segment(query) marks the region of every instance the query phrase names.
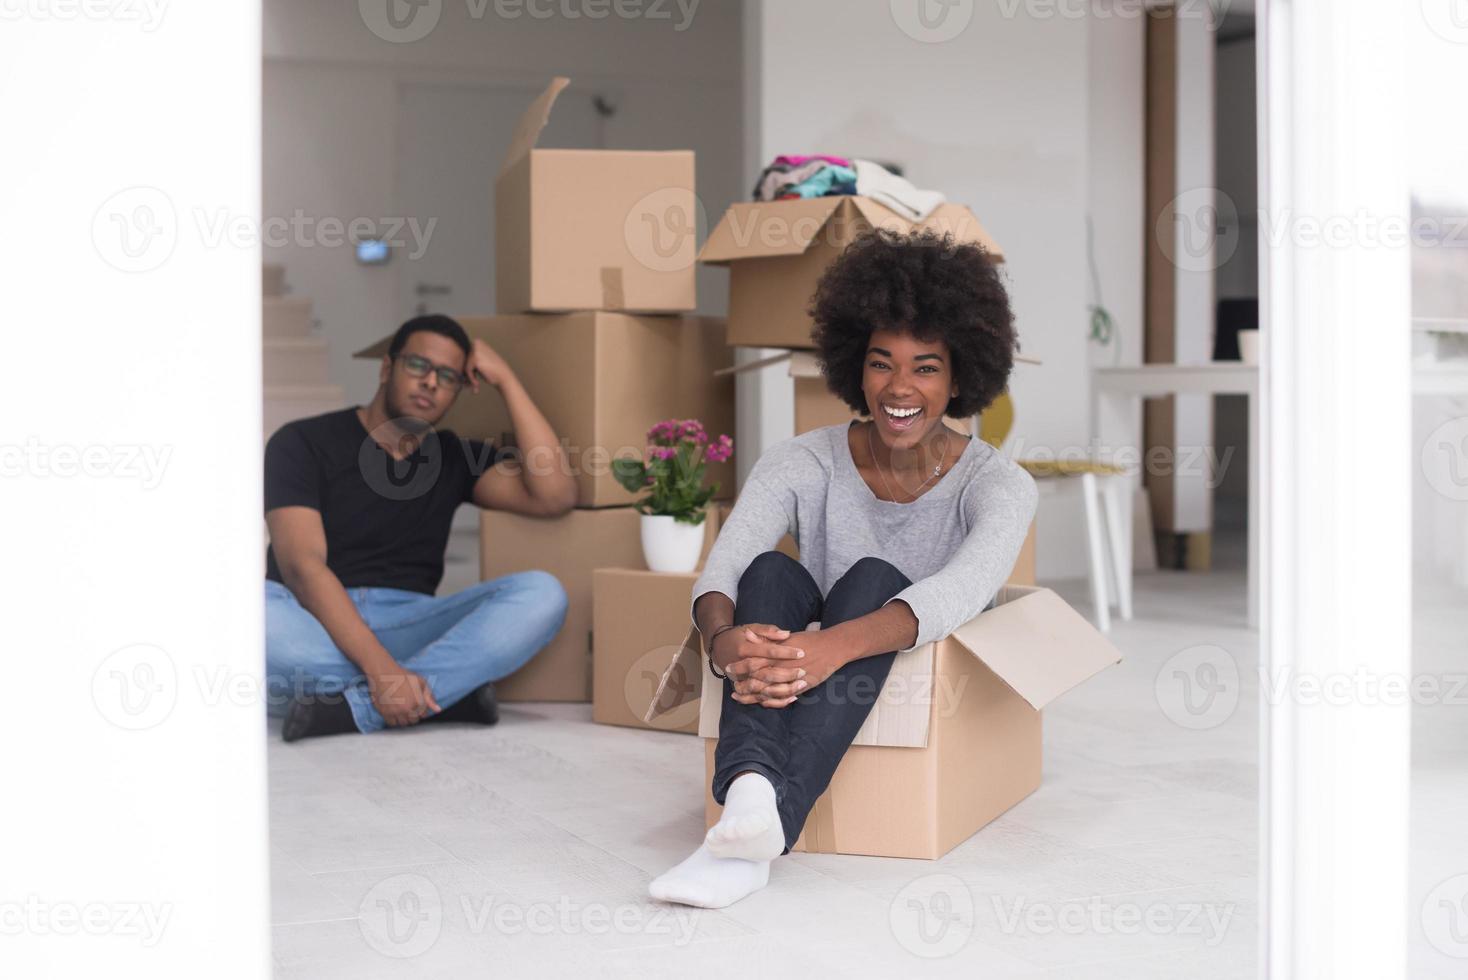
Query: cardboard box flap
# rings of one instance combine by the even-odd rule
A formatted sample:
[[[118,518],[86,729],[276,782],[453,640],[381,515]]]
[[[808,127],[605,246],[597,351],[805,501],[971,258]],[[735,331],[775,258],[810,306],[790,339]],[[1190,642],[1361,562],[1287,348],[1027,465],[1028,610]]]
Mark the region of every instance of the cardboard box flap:
[[[696,628],[691,625],[680,647],[661,676],[653,697],[643,716],[644,723],[652,724],[654,719],[700,697],[700,687],[687,682],[687,678],[697,678],[704,669],[701,640]]]
[[[732,260],[797,255],[803,253],[815,240],[840,205],[849,198],[840,195],[801,200],[736,203],[730,206],[711,233],[698,255],[698,261],[709,264],[722,264]]]
[[[556,76],[547,87],[529,106],[518,122],[508,151],[499,173],[502,175],[527,155],[535,147],[540,134],[547,122],[554,103],[559,94],[571,82],[568,77]]]
[[[860,196],[851,196],[849,199],[866,223],[875,228],[884,228],[901,234],[909,232],[916,227],[915,223],[873,199]]]
[[[996,264],[1005,260],[1002,249],[969,208],[953,203],[945,203],[937,208],[919,227],[937,232],[951,234],[955,241],[973,243],[982,246]]]
[[[1027,586],[1002,586],[995,606],[954,630],[952,636],[1037,710],[1108,666],[1120,662],[1122,654],[1084,618],[1049,589]]]
[[[376,359],[386,355],[390,349],[392,336],[390,335],[354,353],[352,358]]]

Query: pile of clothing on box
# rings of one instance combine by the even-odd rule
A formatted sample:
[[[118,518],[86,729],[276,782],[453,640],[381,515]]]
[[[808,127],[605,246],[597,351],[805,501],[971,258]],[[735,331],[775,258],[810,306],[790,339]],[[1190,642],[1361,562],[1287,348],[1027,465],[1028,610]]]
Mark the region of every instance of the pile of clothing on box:
[[[947,199],[940,192],[916,188],[909,181],[876,162],[821,154],[816,155],[778,155],[762,172],[753,192],[753,199],[757,201],[804,199],[835,195],[858,195],[870,198],[912,221],[923,221]]]

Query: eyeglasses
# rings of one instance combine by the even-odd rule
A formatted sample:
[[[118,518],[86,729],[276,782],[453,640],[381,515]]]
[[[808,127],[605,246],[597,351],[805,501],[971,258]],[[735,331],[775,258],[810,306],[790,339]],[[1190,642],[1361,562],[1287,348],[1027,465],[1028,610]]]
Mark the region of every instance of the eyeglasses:
[[[397,355],[407,372],[412,376],[420,378],[425,377],[432,371],[436,374],[439,385],[452,390],[458,390],[466,381],[466,377],[454,369],[435,365],[427,359],[415,354]]]

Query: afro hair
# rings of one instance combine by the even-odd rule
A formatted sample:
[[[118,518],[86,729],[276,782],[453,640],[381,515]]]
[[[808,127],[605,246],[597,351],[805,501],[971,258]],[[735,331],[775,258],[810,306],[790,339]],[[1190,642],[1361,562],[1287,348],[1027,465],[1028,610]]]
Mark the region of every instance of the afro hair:
[[[863,391],[864,366],[871,333],[879,329],[898,331],[927,342],[942,340],[949,349],[957,393],[946,409],[947,416],[960,418],[978,414],[1005,390],[1017,344],[1009,298],[993,259],[979,245],[955,243],[951,237],[924,230],[905,235],[879,228],[856,238],[822,275],[808,310],[814,321],[813,337],[828,388],[857,412],[870,414]]]

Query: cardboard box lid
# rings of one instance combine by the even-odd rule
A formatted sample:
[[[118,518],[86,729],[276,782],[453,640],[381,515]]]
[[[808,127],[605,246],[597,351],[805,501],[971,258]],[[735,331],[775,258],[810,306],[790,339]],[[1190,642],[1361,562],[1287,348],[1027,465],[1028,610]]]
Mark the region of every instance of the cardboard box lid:
[[[535,146],[541,133],[547,122],[554,103],[560,92],[570,84],[570,78],[556,75],[547,87],[529,106],[518,122],[509,148],[499,173],[501,177],[517,163],[526,157]]]
[[[956,629],[950,637],[984,663],[1012,689],[1037,710],[1106,667],[1121,661],[1121,652],[1090,623],[1051,590],[1035,586],[1002,585],[994,606]]]
[[[1007,585],[1000,588],[994,606],[958,628],[949,638],[971,653],[1036,710],[1123,657],[1115,646],[1049,588]],[[909,747],[926,747],[932,711],[945,695],[934,680],[935,644],[929,644],[898,654],[881,695],[851,744]],[[716,738],[723,690],[711,683],[697,630],[691,628],[662,676],[643,720],[648,721],[697,697],[702,699],[699,735]],[[700,691],[675,683],[675,678],[704,677]]]
[[[904,232],[921,228],[951,234],[956,241],[981,245],[996,263],[1004,261],[1002,250],[968,208],[951,202],[941,205],[922,222],[913,222],[872,199],[851,195],[837,195],[810,199],[736,203],[730,206],[699,252],[698,260],[707,264],[725,264],[735,260],[797,255],[804,253],[839,212],[841,218],[853,224]],[[831,232],[833,243],[844,245],[856,234],[839,227]]]

